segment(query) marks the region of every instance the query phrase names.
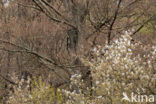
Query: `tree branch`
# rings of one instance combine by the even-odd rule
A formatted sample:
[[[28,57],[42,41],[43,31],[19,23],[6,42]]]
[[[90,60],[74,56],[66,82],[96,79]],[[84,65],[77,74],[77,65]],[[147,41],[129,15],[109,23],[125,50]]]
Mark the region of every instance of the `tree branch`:
[[[13,85],[18,85],[18,84],[8,79],[2,75],[0,73],[0,77],[4,79],[6,81]]]
[[[113,27],[114,24],[117,18],[119,11],[120,5],[122,1],[123,0],[119,0],[119,2],[116,10],[115,13],[112,23],[110,25],[108,35],[108,44],[110,44],[111,36],[112,31]]]
[[[64,17],[60,14],[62,13],[60,13],[54,8],[49,4],[43,0],[39,1],[38,0],[36,1],[37,0],[32,0],[35,4],[38,8],[39,7],[41,12],[43,13],[49,18],[55,22],[64,24],[68,26],[76,28],[75,27],[75,26],[68,22],[67,21],[65,18],[63,18]],[[65,20],[60,20],[55,18],[51,16],[51,14],[48,10],[43,4],[43,3],[49,7],[49,8],[53,9],[53,12],[54,10],[56,14],[60,16]],[[42,2],[41,3],[41,1],[42,1]],[[39,2],[39,3],[38,4],[38,2]],[[46,10],[46,11],[45,12],[45,10]],[[48,12],[48,13],[47,14],[47,12]]]

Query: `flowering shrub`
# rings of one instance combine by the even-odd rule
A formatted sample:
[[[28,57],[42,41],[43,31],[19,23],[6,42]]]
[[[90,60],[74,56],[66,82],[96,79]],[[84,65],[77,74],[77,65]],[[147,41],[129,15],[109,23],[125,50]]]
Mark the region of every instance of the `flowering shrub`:
[[[86,88],[86,87],[83,80],[81,79],[81,75],[77,74],[73,75],[71,78],[71,91],[64,90],[62,91],[66,94],[67,104],[103,104],[101,103],[108,104],[122,104],[121,100],[123,97],[123,92],[126,92],[128,96],[129,95],[133,92],[139,94],[144,94],[148,95],[151,94],[155,94],[156,89],[155,87],[156,75],[153,61],[156,59],[156,47],[154,46],[152,47],[152,51],[148,55],[144,55],[144,57],[142,57],[139,55],[135,55],[133,54],[133,50],[134,50],[139,46],[143,48],[147,48],[148,47],[143,47],[139,42],[137,43],[132,43],[131,40],[130,33],[126,32],[125,31],[125,35],[124,35],[120,38],[116,40],[110,45],[105,45],[104,47],[98,46],[92,50],[92,58],[82,59],[83,63],[90,66],[91,75],[92,79],[92,87],[90,88]],[[143,60],[143,58],[146,58],[146,60]]]
[[[124,102],[124,104],[129,103],[128,101],[122,101],[123,96],[122,94],[126,92],[127,95],[130,95],[132,92],[140,95],[142,94],[147,95],[151,95],[149,94],[155,95],[156,89],[155,85],[156,77],[155,61],[156,57],[156,46],[153,46],[149,54],[141,56],[140,54],[134,54],[133,51],[138,47],[142,47],[145,51],[148,47],[141,45],[141,43],[132,43],[129,34],[131,33],[126,32],[122,37],[116,40],[110,45],[105,45],[104,47],[98,46],[92,50],[92,57],[82,58],[82,61],[85,65],[90,66],[91,85],[87,86],[81,74],[75,74],[70,77],[71,82],[68,91],[67,89],[63,89],[58,92],[54,93],[54,90],[48,85],[44,84],[40,78],[38,83],[35,78],[32,82],[31,91],[27,89],[31,86],[28,86],[21,90],[21,86],[13,88],[15,89],[14,93],[11,93],[9,100],[8,99],[9,104],[15,103],[16,104],[120,104]],[[19,85],[22,85],[24,80],[19,81]],[[30,85],[30,80],[28,80],[26,85]]]
[[[63,98],[61,94],[61,93],[58,92],[58,89],[56,92],[52,87],[51,89],[50,85],[47,85],[43,82],[41,77],[40,76],[39,81],[35,78],[33,78],[32,82],[29,78],[26,82],[24,79],[18,80],[17,78],[14,78],[14,80],[16,79],[16,82],[18,82],[19,86],[14,86],[14,92],[10,93],[10,97],[8,99],[8,104],[62,104],[63,102]],[[25,82],[26,86],[23,86]],[[31,85],[30,83],[31,81]],[[31,87],[31,91],[30,89]],[[25,88],[22,88],[23,87]]]

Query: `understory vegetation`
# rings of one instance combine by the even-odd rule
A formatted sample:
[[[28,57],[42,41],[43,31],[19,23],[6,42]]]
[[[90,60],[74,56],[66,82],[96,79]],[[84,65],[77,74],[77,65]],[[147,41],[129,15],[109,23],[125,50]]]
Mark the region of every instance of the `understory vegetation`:
[[[87,87],[82,78],[82,74],[75,74],[71,76],[70,80],[70,84],[68,89],[53,89],[50,85],[43,83],[41,76],[38,80],[35,78],[26,80],[22,79],[20,80],[13,78],[17,82],[19,86],[14,86],[14,92],[10,94],[8,100],[8,104],[61,104],[120,104],[123,97],[123,92],[126,92],[129,96],[133,92],[139,94],[149,95],[151,94],[155,95],[156,88],[155,85],[156,75],[156,71],[154,66],[156,57],[156,46],[153,46],[150,52],[142,57],[138,54],[134,56],[133,52],[136,48],[136,47],[140,46],[144,49],[148,48],[139,42],[135,44],[131,42],[130,32],[126,32],[120,38],[116,40],[110,45],[105,45],[104,47],[100,46],[94,47],[91,52],[92,57],[86,57],[80,58],[85,65],[90,67],[91,74],[90,75],[91,79],[91,83],[90,87]],[[21,88],[25,81],[25,88]],[[125,101],[124,104],[128,104],[130,103]],[[146,58],[146,60],[142,59]]]

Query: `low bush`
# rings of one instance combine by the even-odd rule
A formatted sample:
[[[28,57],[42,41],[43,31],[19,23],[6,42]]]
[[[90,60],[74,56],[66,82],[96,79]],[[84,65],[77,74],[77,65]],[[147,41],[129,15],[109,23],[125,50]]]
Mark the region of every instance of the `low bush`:
[[[11,91],[7,102],[9,103],[7,104],[62,104],[63,102],[63,98],[61,94],[58,90],[57,88],[56,90],[53,88],[48,84],[46,85],[42,79],[41,76],[37,81],[37,78],[33,78],[32,81],[29,77],[26,81],[24,79],[18,80],[16,77],[16,82],[18,82],[19,86],[14,86],[14,90],[12,93]]]

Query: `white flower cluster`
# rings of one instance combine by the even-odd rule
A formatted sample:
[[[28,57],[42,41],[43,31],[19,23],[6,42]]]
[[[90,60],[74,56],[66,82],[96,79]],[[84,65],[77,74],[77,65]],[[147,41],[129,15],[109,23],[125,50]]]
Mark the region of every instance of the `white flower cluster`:
[[[125,35],[121,36],[120,38],[116,40],[110,45],[105,45],[104,47],[98,46],[93,49],[92,54],[93,55],[92,59],[86,59],[82,60],[85,64],[89,65],[91,69],[92,83],[93,83],[92,88],[88,89],[85,90],[90,91],[92,91],[92,95],[90,96],[83,94],[83,89],[81,89],[85,87],[80,87],[82,82],[80,79],[82,75],[73,75],[71,79],[72,83],[71,86],[75,85],[79,86],[77,90],[81,91],[81,93],[76,91],[75,90],[73,94],[72,91],[64,92],[69,94],[70,92],[71,97],[68,101],[74,102],[74,104],[79,104],[77,100],[81,101],[84,99],[88,99],[85,103],[85,104],[89,104],[95,102],[97,103],[95,104],[102,104],[97,102],[102,101],[106,103],[113,103],[111,102],[121,103],[122,93],[122,92],[126,92],[128,93],[132,92],[136,92],[136,89],[145,89],[141,91],[143,92],[142,93],[150,94],[155,92],[156,88],[155,87],[156,75],[152,60],[155,60],[156,56],[156,47],[154,46],[153,45],[152,50],[148,55],[144,55],[142,58],[140,54],[134,55],[133,52],[136,48],[140,46],[140,47],[149,48],[140,44],[142,43],[132,43],[131,40],[132,39],[129,34],[131,33],[125,31]],[[146,61],[142,59],[146,57]]]
[[[17,103],[19,101],[27,102],[29,98],[30,99],[33,99],[31,94],[29,93],[30,85],[30,80],[31,80],[29,76],[26,81],[22,76],[22,78],[18,78],[15,74],[14,72],[11,77],[11,79],[18,85],[11,86],[11,85],[9,86],[13,88],[13,92],[10,91],[9,96],[9,98],[7,102],[9,104],[13,102],[15,103],[16,102]],[[30,94],[27,94],[28,93]]]

